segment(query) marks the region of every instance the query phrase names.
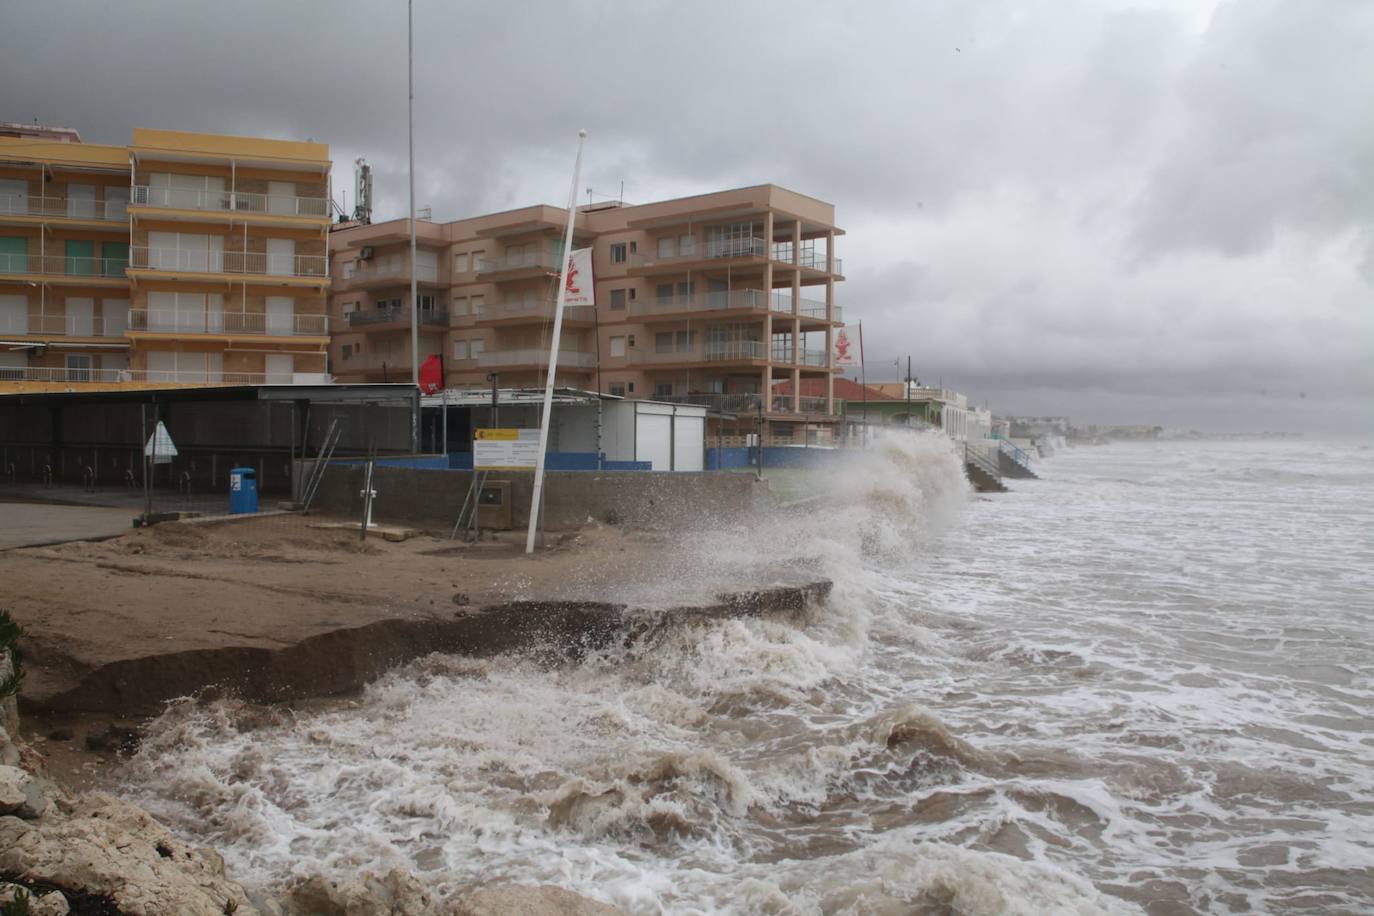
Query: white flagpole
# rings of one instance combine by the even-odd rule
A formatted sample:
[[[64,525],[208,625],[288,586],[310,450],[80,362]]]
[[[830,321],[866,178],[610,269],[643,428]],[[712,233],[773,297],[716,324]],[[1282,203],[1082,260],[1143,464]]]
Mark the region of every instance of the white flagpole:
[[[577,191],[579,185],[583,148],[587,134],[586,130],[580,130],[578,150],[568,204],[568,217],[562,254],[562,263],[555,303],[555,312],[540,428],[539,447],[527,530],[526,553],[531,554],[534,550],[545,470],[546,454],[550,425],[552,397],[554,388],[566,292],[568,266],[572,251],[572,243],[576,213]]]

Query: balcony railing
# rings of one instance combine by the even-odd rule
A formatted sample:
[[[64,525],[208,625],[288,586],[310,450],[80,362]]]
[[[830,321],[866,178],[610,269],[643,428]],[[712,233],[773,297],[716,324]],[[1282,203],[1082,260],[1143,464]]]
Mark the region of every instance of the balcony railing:
[[[479,258],[478,273],[490,273],[531,268],[541,268],[553,271],[561,269],[562,265],[560,259],[551,251],[544,250],[533,252],[514,252],[492,257]]]
[[[549,354],[548,349],[518,349],[514,350],[500,350],[483,352],[477,356],[478,367],[537,366],[546,366]],[[561,368],[595,368],[598,359],[594,353],[560,350],[557,365]]]
[[[827,253],[804,248],[797,253],[794,262],[794,250],[791,243],[775,243],[772,252],[772,261],[788,265],[795,265],[808,269],[829,272]],[[835,257],[833,273],[842,275],[842,259]]]
[[[552,321],[556,303],[552,300],[536,300],[532,301],[486,303],[475,316],[478,321],[499,321],[524,318]],[[565,306],[564,315],[565,321],[593,321],[595,317],[595,308],[591,306]]]
[[[327,336],[327,315],[296,315],[238,312],[147,309],[129,309],[128,329],[136,331],[184,333],[220,333],[271,336]]]
[[[45,255],[0,253],[0,274],[19,274],[68,277],[73,278],[105,278],[124,279],[129,261],[123,258],[70,257],[62,255]]]
[[[343,279],[364,281],[371,280],[408,280],[410,276],[408,256],[402,258],[388,257],[366,260],[354,260],[343,265]],[[443,282],[439,269],[436,265],[417,264],[415,274],[417,282],[434,284]]]
[[[653,254],[639,253],[634,256],[634,265],[644,267],[688,261],[754,257],[766,257],[768,250],[767,242],[760,238],[716,239],[703,242],[693,239],[690,244],[677,244],[671,254]]]
[[[48,336],[121,337],[128,323],[122,319],[109,319],[101,317],[76,315],[26,315],[0,314],[0,334],[13,336],[34,335]]]
[[[792,395],[773,395],[771,399],[771,409],[775,412],[829,415],[826,405],[826,398],[803,396],[797,399],[797,406],[794,412]],[[835,399],[835,411],[838,411],[839,401]]]
[[[692,393],[684,395],[654,396],[654,400],[670,403],[688,404],[702,406],[725,413],[751,413],[757,411],[762,399],[761,395],[754,393]]]
[[[129,268],[174,272],[215,273],[303,278],[323,278],[327,276],[327,256],[280,254],[261,252],[221,251],[133,246],[130,250]]]
[[[326,219],[329,215],[329,201],[324,198],[224,190],[203,190],[156,187],[138,185],[133,188],[130,205],[143,207],[220,212],[239,212]]]
[[[358,327],[375,324],[396,323],[405,323],[408,327],[412,310],[407,306],[379,309],[364,309],[348,313],[347,318],[350,327]],[[446,310],[422,308],[419,313],[420,325],[447,327],[449,323],[449,314]]]
[[[816,350],[806,349],[800,351],[800,355],[799,364],[807,366],[820,367],[824,367],[828,365],[828,353],[824,350]]]
[[[788,344],[775,343],[772,348],[772,361],[776,363],[796,364],[805,366],[824,367],[828,365],[827,353],[825,350],[797,349]]]
[[[13,381],[27,381],[69,383],[142,383],[196,385],[230,385],[295,384],[312,385],[329,384],[333,381],[329,375],[320,373],[263,373],[208,371],[173,371],[63,367],[0,367],[0,382]]]
[[[0,216],[32,216],[55,219],[100,220],[121,221],[127,219],[126,202],[122,200],[98,201],[92,199],[51,197],[8,194],[0,194]]]

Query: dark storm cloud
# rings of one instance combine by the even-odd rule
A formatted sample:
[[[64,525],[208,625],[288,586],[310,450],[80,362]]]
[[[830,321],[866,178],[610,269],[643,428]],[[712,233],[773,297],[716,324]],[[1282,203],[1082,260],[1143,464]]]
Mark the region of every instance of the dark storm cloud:
[[[1252,0],[1217,3],[1066,0],[855,4],[622,2],[471,4],[416,2],[417,201],[441,219],[565,198],[576,129],[591,130],[583,187],[636,202],[772,180],[836,203],[848,278],[838,293],[851,321],[863,318],[868,355],[890,363],[911,354],[922,378],[943,378],[1006,410],[1104,410],[1104,404],[1174,415],[1205,398],[1213,416],[1269,417],[1269,390],[1321,392],[1365,406],[1374,396],[1374,187],[1374,5],[1363,0]],[[75,125],[89,141],[126,142],[132,125],[311,138],[331,143],[339,197],[350,183],[352,157],[366,155],[376,167],[380,217],[405,213],[405,5],[400,2],[140,2],[121,5],[9,2],[0,35],[0,117]]]

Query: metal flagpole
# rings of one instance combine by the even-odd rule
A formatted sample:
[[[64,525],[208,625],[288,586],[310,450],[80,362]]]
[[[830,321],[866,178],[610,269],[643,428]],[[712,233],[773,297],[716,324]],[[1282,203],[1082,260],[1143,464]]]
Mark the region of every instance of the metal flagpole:
[[[868,425],[867,420],[867,403],[866,370],[864,352],[862,328],[861,320],[858,325],[860,352],[861,380],[863,411],[863,432],[861,438],[861,444],[866,445],[868,437],[867,432]]]
[[[410,271],[412,383],[418,390],[419,382],[418,331],[419,314],[417,292],[414,157],[413,108],[414,93],[413,88],[413,0],[408,0],[408,105],[409,189]],[[412,413],[411,427],[412,435],[412,452],[419,453],[419,422],[418,407]]]
[[[527,531],[526,554],[533,553],[541,503],[552,403],[566,294],[568,265],[571,258],[577,196],[586,130],[580,130],[574,174],[568,200],[568,219],[565,233],[562,257],[563,261],[555,303],[555,310],[541,420],[538,454]]]

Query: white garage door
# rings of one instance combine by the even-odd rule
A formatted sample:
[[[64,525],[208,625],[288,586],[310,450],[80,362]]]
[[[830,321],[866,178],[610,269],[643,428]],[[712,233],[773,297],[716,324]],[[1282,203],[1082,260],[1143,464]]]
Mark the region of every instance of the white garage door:
[[[674,471],[703,471],[704,418],[677,416],[674,443]]]
[[[636,442],[635,460],[652,462],[652,471],[666,471],[671,469],[671,416],[667,414],[650,414],[641,412],[637,415],[635,432]]]

